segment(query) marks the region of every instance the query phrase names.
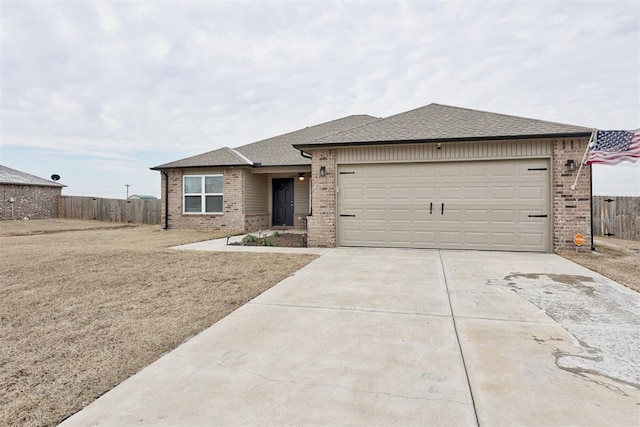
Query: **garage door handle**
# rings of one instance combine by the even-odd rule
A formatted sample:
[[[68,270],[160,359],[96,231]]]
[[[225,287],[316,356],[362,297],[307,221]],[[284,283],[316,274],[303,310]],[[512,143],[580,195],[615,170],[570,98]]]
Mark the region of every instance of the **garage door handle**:
[[[540,217],[540,218],[544,217],[545,218],[549,216],[545,214],[540,214],[542,215],[529,215],[527,216],[531,218],[536,217]]]
[[[442,203],[441,208],[441,215],[443,215],[444,211],[444,203]]]
[[[354,217],[357,215],[351,214],[340,214],[340,217]]]
[[[430,215],[432,214],[433,208],[433,204],[431,201],[430,206]]]

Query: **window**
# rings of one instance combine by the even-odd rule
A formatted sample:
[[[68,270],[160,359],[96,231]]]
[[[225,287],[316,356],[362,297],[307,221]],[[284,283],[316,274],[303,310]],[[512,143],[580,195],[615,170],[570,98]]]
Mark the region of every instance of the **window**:
[[[184,176],[183,184],[184,204],[184,213],[223,213],[223,175],[208,175],[206,176]]]

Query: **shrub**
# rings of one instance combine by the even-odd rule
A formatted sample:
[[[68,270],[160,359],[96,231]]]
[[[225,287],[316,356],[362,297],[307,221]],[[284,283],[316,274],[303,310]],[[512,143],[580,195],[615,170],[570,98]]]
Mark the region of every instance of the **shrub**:
[[[249,234],[250,235],[246,235],[242,240],[242,244],[246,244],[256,242],[259,240],[254,236]]]

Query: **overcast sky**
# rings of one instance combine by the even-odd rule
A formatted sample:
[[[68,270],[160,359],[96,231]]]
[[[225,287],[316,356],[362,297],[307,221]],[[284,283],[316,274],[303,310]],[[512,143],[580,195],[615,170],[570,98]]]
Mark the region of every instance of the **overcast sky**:
[[[56,172],[67,187],[62,194],[125,198],[127,183],[131,194],[160,195],[160,174],[148,168],[225,146],[233,147],[352,114],[388,116],[433,102],[604,129],[633,129],[640,126],[640,3],[633,1],[515,1],[485,2],[385,1],[373,2],[307,1],[303,2],[173,1],[0,1],[0,164],[47,178]],[[597,169],[594,193],[610,193],[608,185],[640,196],[640,164]]]

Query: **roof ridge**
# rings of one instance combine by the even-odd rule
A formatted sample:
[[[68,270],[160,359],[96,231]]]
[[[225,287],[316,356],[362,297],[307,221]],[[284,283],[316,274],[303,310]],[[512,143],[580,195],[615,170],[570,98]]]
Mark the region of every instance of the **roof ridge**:
[[[428,107],[426,106],[433,105],[454,109],[470,111],[471,112],[477,112],[490,114],[497,115],[510,118],[530,120],[545,123],[557,125],[572,126],[583,127],[587,128],[587,126],[583,126],[566,123],[557,122],[546,120],[528,117],[490,111],[484,110],[474,109],[466,107],[460,107],[451,105],[435,103],[432,103],[417,109]],[[409,111],[414,111],[413,109]]]
[[[247,163],[249,165],[253,165],[254,163],[254,162],[244,155],[236,150],[232,148],[226,147],[223,148],[228,148],[231,152]]]
[[[320,137],[308,143],[297,143],[293,146],[299,149],[306,146],[327,144],[378,143],[393,141],[398,142],[435,140],[436,139],[465,139],[473,138],[531,136],[591,133],[592,129],[586,127],[474,109],[432,103],[412,110],[399,113],[352,128]]]
[[[239,149],[247,147],[251,145],[260,143],[277,138],[280,138],[310,129],[316,128],[316,127],[328,125],[328,124],[342,120],[355,117],[369,117],[377,119],[376,117],[365,114],[358,114],[354,115],[350,115],[339,118],[325,122],[320,123],[292,131],[281,134],[263,139],[255,141],[236,147],[236,149]],[[326,136],[331,135],[334,133],[325,135]]]

